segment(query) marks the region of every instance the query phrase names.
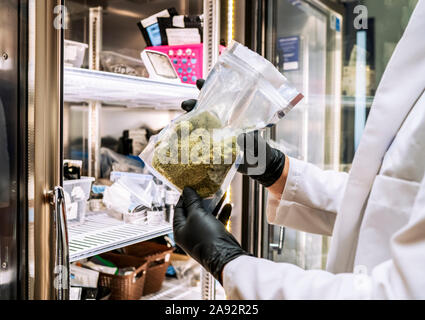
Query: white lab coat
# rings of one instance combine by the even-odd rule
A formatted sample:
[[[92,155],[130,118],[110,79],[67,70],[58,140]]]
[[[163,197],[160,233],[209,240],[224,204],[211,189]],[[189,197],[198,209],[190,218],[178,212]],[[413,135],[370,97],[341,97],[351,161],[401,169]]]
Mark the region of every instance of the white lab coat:
[[[425,99],[425,0],[419,0],[408,26],[393,55],[384,74],[376,95],[365,130],[349,174],[329,171],[323,171],[312,165],[291,158],[289,162],[289,173],[282,199],[269,199],[267,214],[269,222],[313,233],[333,235],[328,258],[327,270],[304,270],[294,265],[245,256],[237,258],[226,265],[223,272],[224,286],[227,296],[231,299],[396,299],[425,298]]]

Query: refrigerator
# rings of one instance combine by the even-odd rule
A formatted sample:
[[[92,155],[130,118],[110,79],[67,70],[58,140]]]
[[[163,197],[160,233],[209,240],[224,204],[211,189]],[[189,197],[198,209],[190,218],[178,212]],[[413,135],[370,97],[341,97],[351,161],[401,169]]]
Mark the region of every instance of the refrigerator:
[[[305,99],[276,128],[262,132],[285,150],[288,155],[312,162],[323,168],[339,169],[340,92],[343,18],[337,5],[328,1],[304,0],[265,0],[243,1],[194,0],[141,1],[119,0],[103,1],[89,0],[16,0],[0,2],[0,146],[5,150],[0,150],[0,299],[69,299],[69,264],[88,257],[171,233],[170,222],[152,228],[129,229],[125,225],[113,223],[105,217],[90,217],[87,227],[69,224],[66,219],[63,173],[63,159],[83,160],[83,175],[102,179],[102,152],[112,136],[116,141],[127,127],[149,124],[157,131],[180,113],[180,102],[189,98],[196,98],[198,91],[193,85],[175,84],[102,71],[100,55],[104,51],[115,51],[135,59],[146,46],[137,27],[137,22],[167,7],[174,7],[183,14],[204,14],[204,69],[205,75],[218,57],[220,43],[225,44],[233,38],[261,54],[274,63],[305,95]],[[329,239],[268,225],[265,213],[267,193],[259,184],[239,175],[233,181],[230,194],[234,207],[232,218],[232,231],[244,248],[257,256],[279,261],[289,261],[306,268],[323,268]],[[70,54],[66,41],[76,42],[87,51],[81,68],[65,64],[66,56]],[[215,281],[205,276],[202,298],[215,297]],[[163,295],[169,298],[185,298],[183,288],[179,295]]]
[[[180,105],[183,100],[197,97],[198,89],[192,84],[154,80],[144,77],[107,71],[102,64],[102,53],[111,51],[140,62],[140,53],[147,45],[136,23],[166,8],[174,7],[182,15],[203,15],[203,67],[205,75],[218,57],[220,37],[220,0],[188,0],[146,1],[116,0],[106,1],[84,0],[15,0],[0,2],[0,166],[0,299],[66,300],[70,298],[70,264],[81,259],[172,233],[171,221],[165,221],[154,227],[137,227],[114,221],[103,215],[91,215],[83,225],[70,224],[66,216],[66,195],[64,191],[63,164],[65,159],[82,160],[82,175],[102,179],[102,154],[112,139],[119,140],[124,130],[149,125],[154,131],[160,129],[181,113]],[[86,51],[77,67],[67,60],[78,54],[79,50]],[[179,290],[182,297],[187,293]]]
[[[313,0],[266,0],[251,2],[247,12],[254,23],[246,30],[247,44],[271,61],[306,97],[273,128],[264,130],[263,135],[271,140],[271,144],[281,149],[289,156],[312,163],[323,169],[339,170],[340,152],[341,88],[342,57],[343,7],[333,2]],[[268,224],[266,211],[267,203],[267,190],[257,183],[245,178],[243,184],[244,196],[243,200],[242,241],[243,247],[258,256],[276,261],[293,263],[305,269],[321,269],[325,268],[329,238]]]

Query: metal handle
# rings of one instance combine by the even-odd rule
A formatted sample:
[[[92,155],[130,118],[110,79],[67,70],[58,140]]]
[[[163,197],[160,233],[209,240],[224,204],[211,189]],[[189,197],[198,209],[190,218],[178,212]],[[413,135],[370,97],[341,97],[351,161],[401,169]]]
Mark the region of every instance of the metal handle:
[[[55,255],[55,266],[54,270],[55,276],[54,284],[55,292],[55,298],[58,300],[69,300],[70,275],[69,268],[69,257],[68,236],[66,219],[64,191],[62,187],[58,186],[50,193],[51,197],[51,203],[54,207],[53,215],[55,227],[56,242]]]
[[[273,243],[270,244],[270,248],[271,248],[278,251],[278,254],[281,254],[283,249],[284,239],[285,229],[284,227],[280,227],[279,234],[279,239],[277,244]]]

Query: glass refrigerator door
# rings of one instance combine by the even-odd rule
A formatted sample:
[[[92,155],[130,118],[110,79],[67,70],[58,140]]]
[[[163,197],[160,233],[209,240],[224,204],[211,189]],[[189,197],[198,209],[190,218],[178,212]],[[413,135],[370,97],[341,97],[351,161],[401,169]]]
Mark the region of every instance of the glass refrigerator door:
[[[339,99],[340,86],[341,44],[341,29],[342,17],[316,1],[273,1],[269,10],[272,16],[268,18],[269,22],[268,41],[268,58],[275,63],[279,69],[305,96],[304,100],[298,105],[272,130],[271,135],[275,142],[288,156],[312,163],[321,168],[338,168],[339,148],[339,112],[340,108]],[[281,227],[267,226],[265,235],[268,239],[264,241],[263,256],[278,261],[294,263],[305,269],[320,268],[324,266],[327,241],[324,237]]]
[[[2,1],[0,5],[0,127],[0,300],[7,299],[18,299],[18,250],[19,243],[17,230],[18,226],[18,198],[19,194],[17,190],[18,182],[18,163],[20,155],[18,149],[19,116],[18,111],[19,70],[18,31],[19,12],[17,4]]]

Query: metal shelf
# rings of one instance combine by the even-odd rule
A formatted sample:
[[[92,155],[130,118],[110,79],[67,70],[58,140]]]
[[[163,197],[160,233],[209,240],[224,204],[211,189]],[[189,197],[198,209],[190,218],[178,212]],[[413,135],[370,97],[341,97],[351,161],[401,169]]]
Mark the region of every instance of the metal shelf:
[[[202,296],[200,284],[194,287],[189,284],[187,280],[179,280],[175,278],[166,278],[164,282],[160,291],[155,293],[143,296],[140,300],[200,300]],[[225,293],[223,287],[217,283],[216,300],[226,300]]]
[[[77,103],[95,101],[99,101],[105,104],[116,105],[131,107],[145,107],[161,109],[180,110],[181,102],[188,99],[193,99],[197,97],[199,92],[194,85],[153,80],[146,78],[130,76],[120,74],[69,67],[64,70],[64,101]]]
[[[164,282],[160,291],[155,293],[143,296],[140,300],[199,300],[201,297],[201,291],[199,286],[195,287],[191,287],[186,281],[179,280],[174,278],[166,278]]]
[[[128,224],[110,217],[105,213],[99,213],[87,217],[85,223],[81,225],[68,226],[69,240],[69,246],[70,262],[75,261],[126,246],[151,239],[172,232],[172,227],[169,223],[165,223],[155,226],[145,226]]]

